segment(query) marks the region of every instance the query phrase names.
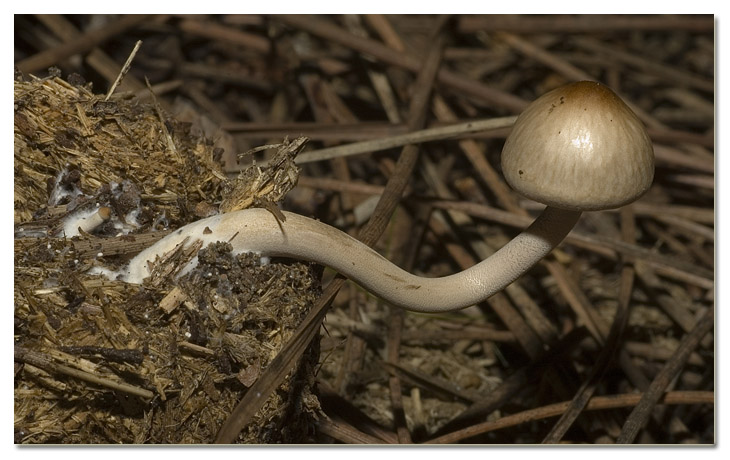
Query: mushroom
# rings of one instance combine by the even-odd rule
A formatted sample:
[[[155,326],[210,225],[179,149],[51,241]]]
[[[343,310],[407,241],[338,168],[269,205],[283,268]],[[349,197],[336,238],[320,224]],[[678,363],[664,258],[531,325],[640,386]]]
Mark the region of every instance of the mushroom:
[[[330,267],[351,279],[376,296],[407,310],[432,313],[457,310],[481,302],[514,281],[558,245],[575,225],[583,210],[595,210],[621,206],[641,196],[650,186],[653,176],[653,152],[651,143],[641,122],[621,100],[605,86],[592,82],[578,82],[554,90],[535,100],[518,118],[504,146],[502,162],[504,173],[510,185],[525,196],[548,205],[532,225],[487,259],[464,271],[440,278],[419,277],[401,269],[367,246],[343,232],[325,224],[293,213],[284,212],[285,220],[279,222],[269,210],[247,209],[206,218],[178,229],[135,257],[118,275],[121,280],[140,284],[149,274],[148,263],[178,247],[199,239],[204,244],[220,241],[230,242],[234,253],[253,252],[266,256],[281,256],[308,260]],[[194,258],[179,274],[184,274],[197,263]]]
[[[111,216],[111,209],[105,206],[94,208],[94,209],[73,214],[64,221],[62,229],[62,234],[68,238],[79,235],[81,231],[88,233],[92,232],[98,227],[109,220]]]
[[[590,211],[617,208],[634,201],[646,192],[652,184],[654,169],[654,155],[651,141],[643,124],[625,103],[609,88],[597,82],[581,81],[554,89],[532,102],[517,119],[503,149],[501,162],[504,175],[510,186],[524,196],[547,205],[572,211]]]

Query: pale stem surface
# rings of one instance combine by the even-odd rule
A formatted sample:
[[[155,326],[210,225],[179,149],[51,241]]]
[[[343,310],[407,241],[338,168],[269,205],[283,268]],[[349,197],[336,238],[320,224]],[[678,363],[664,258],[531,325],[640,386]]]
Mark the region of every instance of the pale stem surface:
[[[173,249],[189,236],[188,244],[200,239],[204,245],[218,241],[231,243],[234,253],[253,252],[264,256],[287,257],[312,261],[329,267],[346,276],[373,294],[397,306],[413,311],[434,313],[457,310],[479,303],[503,289],[522,275],[560,243],[573,227],[580,216],[580,212],[547,207],[539,217],[524,231],[487,259],[464,271],[440,278],[429,278],[413,275],[396,266],[369,247],[333,227],[297,214],[285,212],[286,221],[279,223],[271,213],[262,209],[247,209],[215,216],[195,222],[179,229],[136,256],[122,272],[120,279],[132,283],[141,283],[149,274],[148,261],[152,261]],[[187,271],[196,263],[196,259],[183,272]]]

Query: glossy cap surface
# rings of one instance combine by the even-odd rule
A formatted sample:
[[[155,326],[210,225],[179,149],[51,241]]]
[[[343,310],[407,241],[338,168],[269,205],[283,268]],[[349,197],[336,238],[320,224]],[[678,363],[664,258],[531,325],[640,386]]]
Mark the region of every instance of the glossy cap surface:
[[[654,172],[654,154],[652,144],[643,124],[628,106],[609,88],[597,82],[582,81],[563,86],[547,93],[530,104],[518,118],[503,148],[501,161],[504,176],[511,187],[526,197],[548,205],[564,209],[586,211],[616,208],[634,201],[646,192],[652,184]]]

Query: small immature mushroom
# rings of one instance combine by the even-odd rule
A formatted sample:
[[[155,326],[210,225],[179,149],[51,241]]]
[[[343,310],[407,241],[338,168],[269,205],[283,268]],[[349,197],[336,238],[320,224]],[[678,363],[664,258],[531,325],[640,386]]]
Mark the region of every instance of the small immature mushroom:
[[[549,205],[532,225],[491,256],[474,266],[456,274],[439,278],[424,278],[406,272],[370,248],[341,231],[320,222],[285,211],[286,220],[280,222],[268,211],[261,209],[245,209],[200,220],[175,231],[135,257],[119,275],[121,279],[131,283],[141,283],[149,274],[148,264],[186,241],[200,240],[204,245],[218,241],[230,242],[234,253],[253,252],[266,256],[292,257],[316,262],[330,267],[351,279],[373,294],[395,305],[412,311],[429,312],[453,311],[479,303],[512,283],[560,243],[575,224],[583,210],[594,210],[620,206],[636,199],[648,189],[653,177],[653,150],[642,123],[613,92],[598,83],[579,82],[556,89],[533,102],[517,120],[504,148],[502,164],[507,181],[520,193]],[[182,273],[192,268],[194,261]]]
[[[111,208],[103,206],[91,211],[73,214],[67,218],[63,226],[63,235],[69,238],[75,236],[79,236],[79,229],[87,233],[91,232],[98,227],[109,220],[111,216]]]

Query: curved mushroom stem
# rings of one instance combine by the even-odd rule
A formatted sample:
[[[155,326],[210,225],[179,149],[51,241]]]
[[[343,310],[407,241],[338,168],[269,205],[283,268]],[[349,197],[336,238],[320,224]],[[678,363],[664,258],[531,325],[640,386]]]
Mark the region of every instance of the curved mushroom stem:
[[[548,207],[529,227],[490,257],[462,272],[439,278],[420,277],[404,271],[367,246],[343,232],[320,222],[296,214],[285,212],[286,220],[279,223],[270,212],[262,209],[247,209],[203,219],[178,229],[132,259],[119,278],[130,283],[141,283],[149,274],[147,264],[180,245],[201,239],[204,245],[218,241],[230,242],[234,253],[253,252],[268,256],[288,257],[307,260],[328,266],[354,281],[371,293],[397,306],[413,311],[434,313],[457,310],[480,302],[503,289],[523,274],[561,242],[577,222],[581,212]],[[188,271],[198,260],[194,260],[181,273]]]

